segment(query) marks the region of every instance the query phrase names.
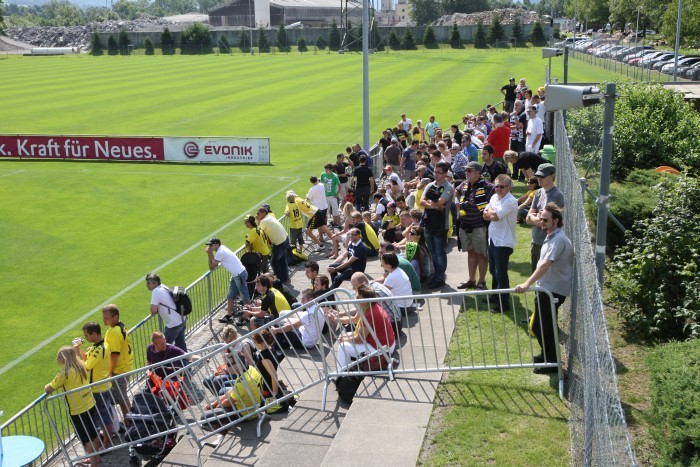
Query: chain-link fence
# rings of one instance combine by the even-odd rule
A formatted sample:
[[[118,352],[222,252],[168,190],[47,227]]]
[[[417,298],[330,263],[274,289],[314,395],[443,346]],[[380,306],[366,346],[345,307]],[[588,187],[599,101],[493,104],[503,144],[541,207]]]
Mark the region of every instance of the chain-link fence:
[[[571,441],[571,465],[637,465],[622,407],[617,387],[616,369],[609,340],[600,287],[598,283],[590,230],[585,216],[583,194],[579,177],[572,155],[562,113],[557,111],[554,121],[557,156],[557,183],[565,198],[564,224],[566,232],[574,247],[575,255],[574,285],[571,300],[565,303],[567,313],[563,313],[562,329],[567,330],[561,341],[567,349],[568,363],[569,397],[571,408],[569,420]]]

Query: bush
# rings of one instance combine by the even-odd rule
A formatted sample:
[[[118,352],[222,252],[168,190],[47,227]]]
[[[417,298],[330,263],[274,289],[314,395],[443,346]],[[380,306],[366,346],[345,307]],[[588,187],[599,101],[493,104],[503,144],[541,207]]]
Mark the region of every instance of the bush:
[[[243,53],[249,53],[252,46],[250,35],[250,31],[241,30],[239,37],[239,47]]]
[[[531,40],[534,46],[542,46],[546,44],[546,41],[542,27],[539,21],[534,24],[531,36]]]
[[[332,51],[338,51],[340,47],[341,43],[341,39],[340,35],[335,18],[333,18],[330,29],[329,36],[329,49]]]
[[[91,35],[90,42],[90,50],[91,48],[90,54],[96,56],[102,55],[104,50],[104,46],[101,41],[100,35],[97,31],[93,31]]]
[[[385,47],[384,42],[382,38],[378,27],[374,26],[376,27],[371,27],[370,32],[370,47],[378,51],[384,51]]]
[[[161,34],[160,40],[160,44],[162,51],[163,55],[171,55],[175,53],[175,42],[172,34],[166,26]]]
[[[303,37],[299,37],[298,41],[297,42],[297,47],[299,52],[304,52],[308,51],[308,49],[306,41]]]
[[[200,23],[194,23],[182,31],[180,38],[180,44],[181,54],[205,54],[213,52],[210,29],[208,27]]]
[[[231,49],[230,44],[226,36],[222,34],[219,39],[217,44],[220,53],[230,53]]]
[[[416,45],[414,36],[410,28],[406,28],[404,32],[404,36],[402,41],[402,45],[405,51],[406,50],[417,50],[417,46]]]
[[[656,84],[640,84],[620,83],[616,90],[621,97],[616,102],[613,143],[612,176],[618,180],[624,180],[634,168],[646,169],[667,165],[694,173],[700,172],[700,115],[689,105],[685,103],[681,94]],[[597,150],[602,130],[603,106],[596,106],[568,112],[570,134],[574,151],[578,154],[590,154]]]
[[[119,53],[122,55],[130,55],[130,48],[131,42],[125,30],[121,29],[118,37]]]
[[[626,244],[619,248],[610,266],[609,280],[612,292],[612,299],[629,329],[648,339],[662,340],[696,338],[700,337],[700,222],[700,180],[683,175],[676,183],[665,183],[658,185],[658,200],[650,218],[637,221],[626,236]]]
[[[502,45],[498,43],[503,40],[505,32],[503,28],[497,15],[494,15],[492,24],[489,30],[488,40],[490,44],[495,45],[495,47],[499,47]]]
[[[318,50],[325,50],[325,49],[327,46],[327,41],[324,36],[319,35],[317,38],[316,42],[316,46]]]
[[[425,31],[423,39],[423,44],[426,49],[438,49],[439,45],[436,39],[434,31],[432,27],[428,25]]]
[[[146,38],[144,42],[145,55],[153,55],[155,54],[153,42],[148,38]]]
[[[400,50],[401,48],[401,42],[398,37],[394,31],[392,31],[389,38],[389,47],[393,50]]]
[[[115,36],[109,35],[107,43],[108,55],[118,55],[119,51],[119,49],[117,41],[114,37]]]
[[[258,30],[258,53],[270,53],[270,47],[266,33],[266,30],[261,26]]]
[[[462,41],[459,31],[458,27],[457,27],[456,23],[453,23],[453,27],[450,36],[449,40],[451,48],[454,49],[459,49],[463,48]]]
[[[478,49],[487,48],[486,32],[482,21],[480,19],[477,24],[474,40],[474,46]]]
[[[511,31],[511,35],[510,39],[513,43],[515,47],[524,47],[525,45],[524,35],[519,18],[515,18]]]
[[[700,401],[698,397],[700,390],[700,340],[681,343],[672,343],[656,349],[649,353],[648,360],[651,376],[651,409],[648,416],[650,423],[650,433],[656,442],[656,446],[661,456],[659,465],[698,465],[700,461],[700,419],[697,415],[700,411]]]
[[[281,52],[290,52],[291,48],[289,44],[288,37],[286,30],[283,23],[280,23],[277,33],[276,38],[278,50]]]

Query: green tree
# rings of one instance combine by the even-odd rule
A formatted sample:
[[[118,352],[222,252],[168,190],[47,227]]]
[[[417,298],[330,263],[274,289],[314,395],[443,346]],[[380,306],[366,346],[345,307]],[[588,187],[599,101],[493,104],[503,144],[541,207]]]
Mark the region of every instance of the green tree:
[[[475,48],[480,49],[487,48],[488,44],[487,45],[486,33],[485,28],[482,21],[480,19],[477,23],[477,26],[474,38],[474,44]]]
[[[161,34],[160,39],[160,44],[162,51],[162,55],[171,55],[175,53],[175,42],[171,32],[166,26]]]
[[[463,48],[462,41],[459,31],[459,30],[456,23],[453,23],[453,25],[449,40],[451,48],[455,49],[459,49]]]
[[[4,15],[3,2],[4,1],[0,0],[0,34],[4,34]]]
[[[46,26],[56,26],[61,27],[85,24],[86,20],[79,8],[67,0],[50,0],[41,7],[41,25]]]
[[[118,20],[119,16],[111,9],[104,7],[89,7],[84,10],[85,21],[90,22],[103,22],[111,20]]]
[[[131,42],[128,35],[126,31],[122,28],[119,33],[118,39],[119,53],[122,55],[130,55],[130,48]]]
[[[99,56],[103,54],[104,48],[100,35],[97,31],[93,31],[90,37],[90,54],[95,56]]]
[[[440,47],[436,39],[435,34],[433,29],[430,25],[426,28],[423,39],[423,44],[426,49],[436,49]]]
[[[541,24],[538,20],[534,25],[532,30],[531,37],[531,42],[536,46],[543,46],[546,42]]]
[[[515,18],[511,30],[511,35],[510,39],[513,44],[517,47],[521,47],[525,45],[524,35],[519,18]]]
[[[180,41],[180,54],[204,54],[213,52],[211,34],[209,28],[201,23],[193,23],[192,25],[186,28],[181,32]]]
[[[335,18],[333,18],[330,28],[328,44],[330,51],[339,51],[341,44],[341,39],[340,34]]]
[[[326,50],[324,49],[328,46],[328,42],[327,40],[323,35],[319,35],[316,40],[316,46],[318,50]]]
[[[610,267],[611,296],[626,324],[630,329],[649,339],[680,340],[700,337],[700,225],[697,221],[700,217],[700,180],[683,175],[678,181],[657,186],[658,198],[657,205],[650,218],[638,221],[627,235],[627,244],[619,249]]]
[[[490,29],[489,28],[488,40],[490,44],[496,47],[500,47],[499,42],[503,40],[505,32],[503,28],[497,15],[494,15],[492,23]]]
[[[297,47],[299,52],[304,52],[308,51],[308,49],[306,41],[303,37],[299,37],[297,41]]]
[[[154,46],[150,38],[146,38],[144,42],[144,51],[145,55],[154,55],[155,51]]]
[[[283,23],[280,23],[276,36],[277,47],[280,52],[289,52],[291,48],[290,47],[287,32],[284,27]]]
[[[355,26],[348,20],[348,27],[346,48],[351,51],[356,52],[362,51],[362,37],[363,33],[361,23]]]
[[[396,35],[395,31],[392,30],[392,31],[389,38],[389,46],[391,50],[400,50],[401,48],[401,42],[397,35]]]
[[[696,44],[700,42],[700,0],[684,0],[682,7],[681,26],[680,30],[681,36],[681,43],[684,45]],[[675,43],[675,35],[678,9],[676,1],[666,9],[662,21],[661,33],[667,40],[671,44]]]
[[[417,25],[426,25],[431,23],[439,17],[440,12],[436,6],[436,0],[407,0],[411,6],[410,16]]]
[[[251,37],[251,31],[241,30],[239,34],[239,47],[243,53],[249,53],[252,46]]]
[[[261,25],[258,29],[258,53],[270,53],[270,45],[267,36],[266,30]]]
[[[217,45],[220,53],[230,53],[231,49],[230,44],[225,34],[221,34],[218,41]]]
[[[379,29],[376,24],[371,28],[370,35],[370,42],[369,47],[382,52],[385,48],[384,42],[381,36]]]
[[[118,55],[119,51],[118,43],[116,39],[115,39],[113,35],[109,35],[107,43],[107,47],[108,55]]]
[[[402,41],[402,45],[404,50],[418,50],[416,45],[414,36],[411,30],[408,26],[404,31],[404,35]]]

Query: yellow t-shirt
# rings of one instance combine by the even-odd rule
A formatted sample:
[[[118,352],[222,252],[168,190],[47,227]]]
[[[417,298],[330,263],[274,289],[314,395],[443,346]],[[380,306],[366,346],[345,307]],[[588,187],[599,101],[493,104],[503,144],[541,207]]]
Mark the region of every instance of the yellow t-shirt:
[[[250,244],[250,249],[251,251],[259,253],[264,256],[270,256],[270,248],[268,244],[263,237],[260,231],[256,228],[251,228],[246,236],[246,242]]]
[[[110,328],[105,335],[105,342],[112,353],[119,353],[118,363],[114,369],[114,374],[122,374],[134,370],[133,354],[128,332],[124,324],[120,322],[119,324]]]
[[[303,228],[303,218],[301,212],[297,206],[296,202],[292,202],[286,204],[285,213],[290,218],[289,224],[289,228],[297,228],[295,229]]]
[[[107,344],[103,341],[88,348],[86,352],[87,357],[85,362],[85,366],[88,372],[88,382],[93,383],[107,379],[109,375],[111,353]],[[100,393],[109,390],[112,385],[110,381],[92,388],[93,393]]]
[[[253,412],[258,408],[262,398],[261,390],[263,378],[260,372],[254,366],[249,366],[245,373],[237,378],[232,388],[229,392],[229,396],[232,401],[234,406],[240,413],[241,417],[245,416]],[[253,419],[252,414],[248,419]]]
[[[383,224],[388,221],[392,222],[394,226],[394,227],[398,226],[400,222],[398,213],[393,215],[393,216],[388,215],[390,214],[385,214],[382,219],[382,224]]]
[[[272,291],[275,299],[275,306],[279,314],[281,311],[290,310],[291,307],[287,300],[282,293],[278,289],[273,288],[269,289]]]
[[[363,233],[362,238],[364,243],[366,238],[369,244],[365,243],[365,246],[369,249],[373,249],[375,252],[379,250],[380,246],[378,238],[376,233],[373,228],[366,224],[364,221],[360,227]]]
[[[79,415],[91,409],[95,404],[95,402],[92,391],[88,388],[66,395],[65,399],[68,405],[71,415]],[[89,384],[88,379],[83,377],[76,371],[72,369],[67,374],[62,371],[58,373],[54,379],[48,384],[55,390],[61,388],[66,392]]]
[[[287,231],[277,219],[270,213],[259,223],[261,230],[273,245],[279,245],[288,239]]]
[[[424,211],[424,208],[420,205],[420,201],[422,197],[424,190],[425,189],[416,189],[415,194],[415,208],[422,212]]]

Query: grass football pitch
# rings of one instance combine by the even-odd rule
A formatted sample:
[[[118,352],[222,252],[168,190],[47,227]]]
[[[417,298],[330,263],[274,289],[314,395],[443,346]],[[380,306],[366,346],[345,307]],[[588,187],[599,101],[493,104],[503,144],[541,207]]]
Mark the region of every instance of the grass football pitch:
[[[147,315],[149,295],[142,281],[146,273],[157,269],[166,284],[187,285],[207,269],[203,241],[215,234],[232,248],[242,244],[242,218],[266,199],[279,212],[287,188],[306,193],[309,175],[315,175],[349,144],[362,141],[362,62],[360,54],[310,54],[248,56],[0,57],[0,72],[3,78],[3,111],[0,115],[0,127],[5,134],[59,134],[201,136],[270,136],[272,166],[109,163],[62,161],[0,161],[0,258],[2,307],[0,329],[0,409],[11,415],[36,397],[56,372],[55,352],[79,334],[82,323],[100,319],[99,306],[107,300],[118,303],[128,326]],[[370,57],[371,140],[378,140],[382,128],[395,125],[403,111],[415,121],[434,113],[444,129],[460,117],[503,99],[498,89],[512,76],[525,77],[534,88],[543,83],[545,63],[538,48],[512,52],[466,50],[376,54]],[[576,61],[570,61],[570,82],[601,82],[621,77]],[[554,60],[553,78],[562,78],[561,60]]]

